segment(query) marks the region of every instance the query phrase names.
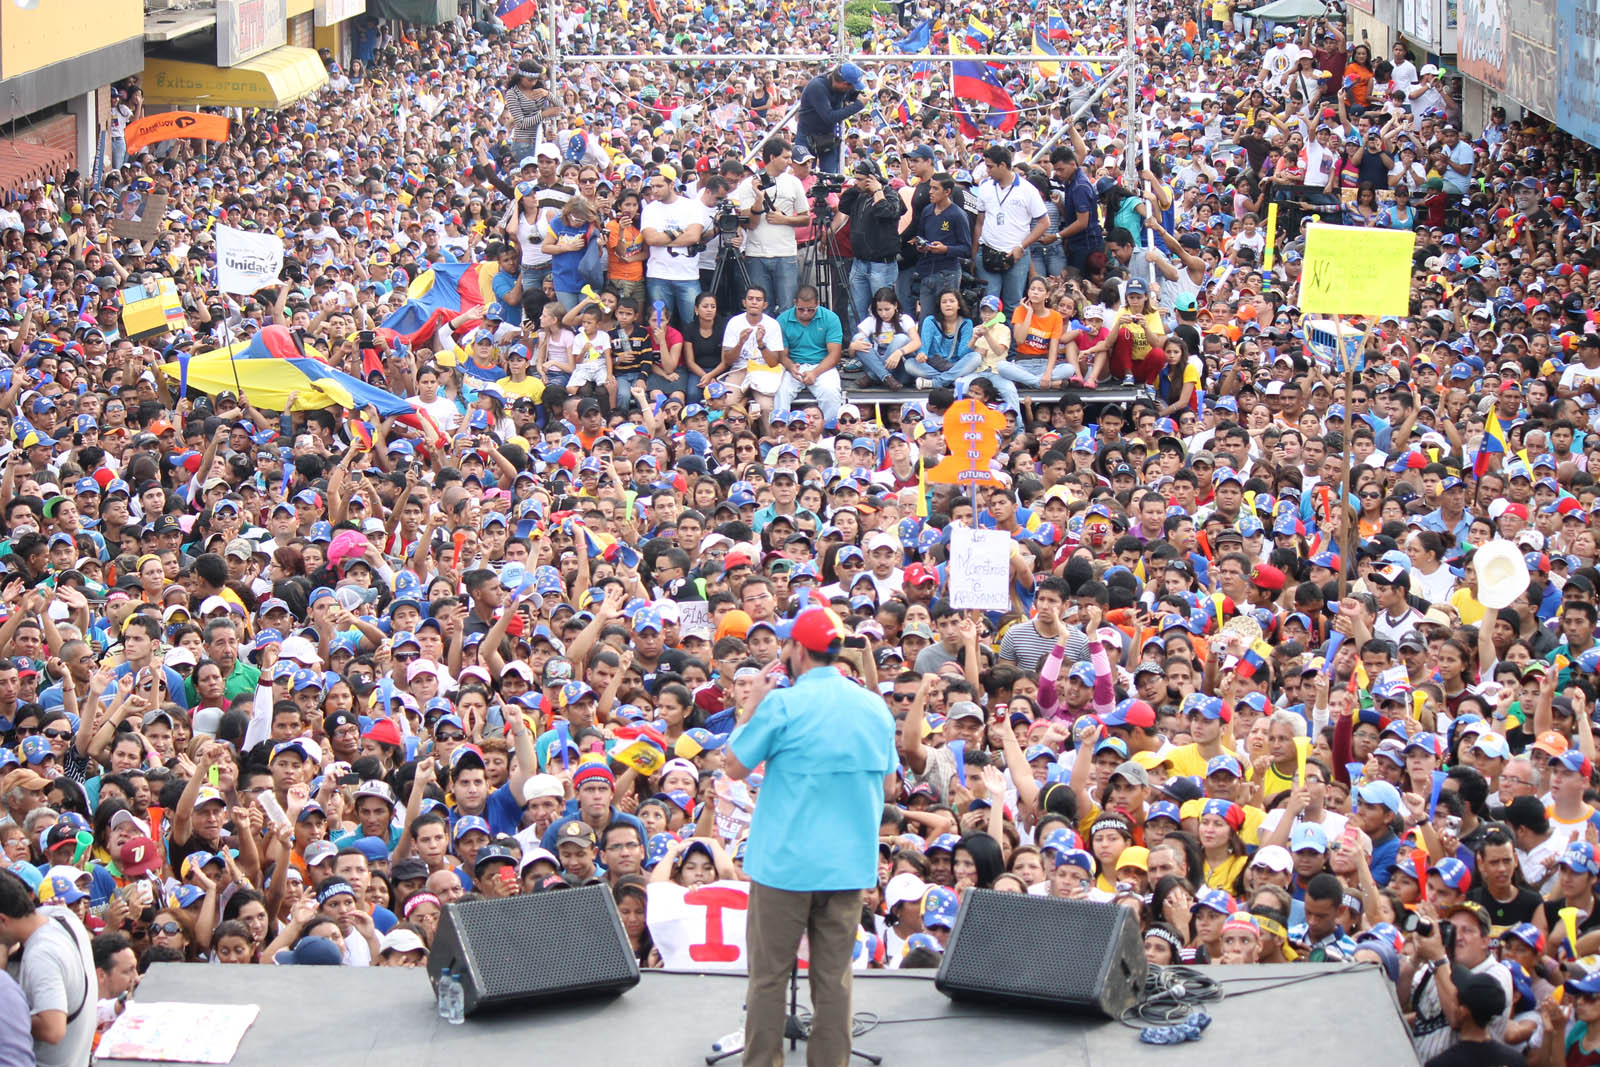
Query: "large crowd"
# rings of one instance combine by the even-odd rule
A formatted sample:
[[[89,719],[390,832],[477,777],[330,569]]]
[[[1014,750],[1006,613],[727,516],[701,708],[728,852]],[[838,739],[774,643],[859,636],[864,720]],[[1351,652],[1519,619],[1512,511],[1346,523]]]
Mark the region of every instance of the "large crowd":
[[[926,18],[932,50],[1061,51],[1061,63],[984,67],[1018,110],[974,103],[950,64],[639,62],[550,66],[537,21],[510,31],[475,10],[438,29],[375,24],[320,94],[278,112],[236,112],[227,143],[167,142],[128,153],[118,131],[144,107],[137,80],[118,87],[118,122],[103,163],[0,205],[0,650],[0,943],[15,948],[0,993],[4,1062],[81,1063],[153,962],[422,966],[446,904],[606,883],[642,966],[662,965],[646,914],[650,883],[740,880],[759,774],[735,783],[724,760],[784,661],[801,608],[828,607],[848,632],[832,663],[894,716],[899,773],[883,801],[878,882],[860,916],[863,967],[937,967],[962,895],[973,888],[1112,902],[1136,914],[1151,963],[1369,962],[1383,969],[1424,1063],[1600,1063],[1600,795],[1594,788],[1600,485],[1587,467],[1600,440],[1596,151],[1534,117],[1466,131],[1446,74],[1400,47],[1377,57],[1334,17],[1272,27],[1238,17],[1224,0],[1140,4],[1134,100],[1114,63],[1070,58],[1123,48],[1120,4],[1068,5],[1060,20],[1007,1],[876,16],[868,49],[885,52]],[[562,53],[830,52],[833,22],[802,5],[615,3],[560,12]],[[1414,230],[1409,314],[1355,323],[1347,340],[1296,304],[1308,223]],[[412,416],[188,380],[180,367],[223,346],[271,342],[411,401]],[[972,524],[1010,534],[1008,611],[951,606],[951,530]],[[1004,411],[992,483],[973,494],[926,476],[950,451],[942,417],[967,398]],[[288,257],[279,284],[245,296],[217,290],[217,225],[281,236]],[[492,294],[420,321],[403,311],[459,264],[481,265]],[[124,293],[166,279],[182,305],[167,331],[129,340]],[[121,236],[118,213],[156,192],[168,197],[153,240]],[[1527,585],[1491,596],[1480,551]]]

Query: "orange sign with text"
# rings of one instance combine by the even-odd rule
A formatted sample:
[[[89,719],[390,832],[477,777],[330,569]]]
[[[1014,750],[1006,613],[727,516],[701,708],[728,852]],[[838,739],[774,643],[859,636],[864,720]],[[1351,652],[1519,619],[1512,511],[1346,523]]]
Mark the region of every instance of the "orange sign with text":
[[[944,438],[951,453],[926,472],[927,482],[964,485],[1000,485],[989,465],[1000,448],[1000,436],[1005,426],[1005,419],[1002,413],[977,400],[964,400],[956,403],[946,413],[943,423]]]
[[[129,152],[134,152],[148,144],[170,139],[198,139],[222,142],[228,139],[229,119],[223,116],[186,112],[162,112],[128,124],[125,129],[125,143]]]

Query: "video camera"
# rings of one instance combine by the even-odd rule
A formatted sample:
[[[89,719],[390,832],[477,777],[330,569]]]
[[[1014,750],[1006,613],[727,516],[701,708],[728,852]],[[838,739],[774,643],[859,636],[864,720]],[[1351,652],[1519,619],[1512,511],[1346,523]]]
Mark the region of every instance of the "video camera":
[[[824,197],[841,191],[852,179],[842,174],[816,171],[812,173],[816,180],[809,193],[812,198]]]
[[[743,221],[742,217],[737,207],[728,200],[723,200],[718,205],[713,216],[714,227],[717,234],[723,236],[732,235],[738,231]]]

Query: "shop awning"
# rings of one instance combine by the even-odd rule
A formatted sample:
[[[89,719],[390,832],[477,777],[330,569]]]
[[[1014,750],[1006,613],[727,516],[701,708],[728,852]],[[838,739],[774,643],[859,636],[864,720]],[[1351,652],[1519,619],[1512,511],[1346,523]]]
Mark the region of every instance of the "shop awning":
[[[396,19],[414,25],[441,25],[454,19],[458,12],[457,0],[369,0],[368,13],[380,18]]]
[[[74,165],[74,153],[68,150],[16,139],[0,139],[0,192],[16,192],[35,182],[60,179]]]
[[[327,70],[315,49],[285,45],[229,68],[149,56],[142,79],[148,108],[183,106],[221,106],[281,108],[305,97],[328,84]]]

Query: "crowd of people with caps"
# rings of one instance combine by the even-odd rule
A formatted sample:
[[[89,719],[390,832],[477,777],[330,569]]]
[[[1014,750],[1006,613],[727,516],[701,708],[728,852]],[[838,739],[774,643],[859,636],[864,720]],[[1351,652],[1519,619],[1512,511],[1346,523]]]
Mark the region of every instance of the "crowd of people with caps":
[[[663,63],[575,66],[548,92],[535,30],[471,17],[435,30],[376,25],[322,93],[281,112],[238,114],[229,143],[116,152],[94,182],[75,174],[0,207],[0,520],[0,730],[0,942],[12,948],[0,1019],[5,1062],[78,1063],[154,962],[419,966],[450,903],[607,883],[641,964],[660,965],[645,910],[649,882],[739,880],[759,774],[735,789],[722,770],[727,746],[807,609],[838,615],[837,668],[893,711],[902,775],[883,803],[880,880],[862,912],[862,967],[936,967],[964,893],[976,888],[1109,902],[1135,912],[1152,963],[1371,962],[1390,980],[1422,1061],[1600,1063],[1600,940],[1593,721],[1600,685],[1596,626],[1600,340],[1588,277],[1597,260],[1594,150],[1531,118],[1464,134],[1438,68],[1350,43],[1336,19],[1266,33],[1221,4],[1141,6],[1137,99],[1066,54],[1115,49],[1121,11],[1093,3],[1041,31],[1065,53],[1058,71],[1012,65],[995,74],[1021,118],[973,103],[943,68]],[[1410,315],[1357,324],[1354,382],[1296,305],[1303,220],[1416,230]],[[709,5],[666,15],[618,4],[561,11],[565,51],[820,50],[831,28],[800,5]],[[266,333],[414,404],[415,416],[386,417],[301,390],[195,389],[180,364]],[[1005,411],[992,484],[971,495],[926,476],[951,450],[941,419],[961,395]],[[798,271],[797,252],[815,239],[816,171],[847,174],[835,204],[859,324],[843,321]],[[952,607],[951,529],[972,524],[1010,533],[1007,612]],[[281,285],[241,298],[216,289],[215,222],[281,235],[289,255]],[[1028,51],[1040,40],[1025,4],[927,11],[933,45]],[[461,263],[491,263],[493,298],[416,323],[403,317],[423,280]],[[155,275],[175,282],[184,322],[152,339],[124,335],[118,293]],[[169,197],[153,242],[113,232],[120,204],[153,191]],[[709,293],[718,239],[740,244],[752,285]],[[1034,387],[1126,381],[1151,387],[1126,404]],[[840,371],[853,365],[897,402],[854,404]],[[790,102],[799,127],[768,135]]]

